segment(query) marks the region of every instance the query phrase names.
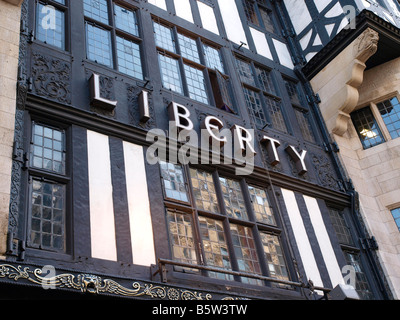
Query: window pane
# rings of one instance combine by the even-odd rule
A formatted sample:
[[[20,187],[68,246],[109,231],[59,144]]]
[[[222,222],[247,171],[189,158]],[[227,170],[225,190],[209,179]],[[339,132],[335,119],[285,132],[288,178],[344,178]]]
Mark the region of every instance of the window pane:
[[[264,250],[265,257],[268,264],[269,273],[270,277],[282,280],[289,281],[289,275],[281,245],[278,237],[277,236],[261,232],[260,235]],[[280,284],[276,283],[272,283],[273,286],[288,287],[287,285]]]
[[[378,104],[377,106],[383,119],[388,130],[393,140],[394,139],[400,137],[400,104],[396,96],[391,99]]]
[[[225,204],[226,211],[229,216],[236,218],[244,219],[248,219],[243,196],[240,184],[238,181],[220,177],[219,179],[221,184],[223,196]]]
[[[275,100],[275,99],[268,97],[266,97],[266,101],[268,110],[272,121],[273,128],[274,128],[283,132],[287,133],[287,127],[282,113],[281,106],[281,102]]]
[[[32,205],[30,240],[32,245],[41,247],[45,249],[53,249],[59,251],[65,251],[65,186],[63,185],[40,181],[34,179],[32,182],[31,205]]]
[[[244,87],[243,90],[247,107],[257,127],[263,127],[267,124],[267,120],[262,106],[260,98],[259,93]]]
[[[235,113],[233,104],[231,99],[229,83],[228,82],[229,80],[224,77],[219,71],[209,71],[209,75],[212,88],[215,100],[216,107],[220,109],[231,113]]]
[[[111,36],[110,32],[106,30],[92,25],[86,22],[87,42],[87,53],[88,59],[107,66],[112,67],[111,44]]]
[[[164,162],[160,162],[161,173],[163,181],[165,193],[166,197],[186,202],[188,202],[188,199],[184,177],[183,169],[180,165],[176,165],[169,163]]]
[[[300,97],[298,85],[294,82],[289,80],[284,80],[287,91],[290,99],[291,99],[292,103],[300,105]]]
[[[37,16],[36,39],[64,50],[65,48],[65,17],[64,12],[57,9],[52,6],[46,6],[38,2]],[[54,15],[54,20],[55,24],[51,25],[52,18],[49,20],[45,17],[49,15],[49,14]]]
[[[260,25],[259,24],[258,18],[256,13],[254,1],[250,0],[242,0],[243,6],[244,6],[244,10],[246,15],[247,21],[256,25]]]
[[[212,175],[209,173],[204,171],[190,168],[190,171],[192,186],[196,204],[196,207],[201,210],[218,213],[219,209],[217,197],[214,184]]]
[[[116,5],[114,5],[115,19],[115,23],[117,28],[123,30],[132,34],[136,36],[139,36],[139,34],[137,22],[136,17],[136,13],[123,7]]]
[[[60,174],[65,174],[65,163],[64,140],[64,132],[59,130],[44,126],[35,123],[34,125],[30,157],[31,165],[36,168],[48,170]]]
[[[117,46],[118,66],[118,70],[129,75],[139,79],[143,79],[143,75],[141,61],[140,48],[138,44],[136,43],[117,36]]]
[[[294,109],[298,123],[304,139],[310,142],[315,142],[315,139],[312,130],[309,117],[309,114],[298,109]]]
[[[173,259],[180,262],[193,264],[197,265],[197,260],[195,246],[195,242],[193,233],[192,220],[190,215],[184,214],[179,213],[168,210],[167,213],[167,219],[170,239],[170,243],[172,252]],[[181,270],[183,268],[176,268]]]
[[[343,213],[335,209],[331,208],[329,208],[329,213],[332,224],[334,228],[339,241],[341,244],[354,245],[354,242],[350,233],[350,229],[348,227],[343,215]]]
[[[176,52],[175,43],[174,38],[173,40],[172,30],[168,27],[162,25],[158,23],[154,22],[154,29],[156,45],[164,49],[168,50],[172,52]]]
[[[183,57],[188,59],[197,63],[200,63],[199,53],[198,50],[196,40],[193,39],[185,36],[181,34],[178,34],[179,45],[181,53]]]
[[[238,265],[240,271],[248,273],[261,275],[261,270],[256,251],[255,244],[253,238],[252,232],[250,228],[235,224],[230,224],[230,226],[235,254]],[[257,279],[242,277],[242,282],[251,284],[262,285],[262,281]]]
[[[181,79],[178,62],[177,60],[168,56],[159,53],[159,60],[163,87],[182,94],[183,92]]]
[[[263,8],[259,7],[261,18],[262,21],[267,32],[274,33],[276,34],[276,32],[272,18],[270,15],[269,11]]]
[[[260,222],[272,225],[276,225],[275,218],[271,207],[269,203],[268,197],[266,191],[262,189],[250,186],[248,186],[249,191],[255,215],[257,221]]]
[[[94,19],[103,23],[108,24],[109,22],[107,0],[84,0],[84,12],[85,16]]]
[[[203,103],[208,104],[208,99],[205,87],[205,83],[203,71],[192,67],[188,65],[185,64],[184,67],[186,79],[187,84],[190,98]]]
[[[384,138],[372,113],[371,109],[369,107],[362,109],[353,113],[352,118],[355,128],[359,136],[363,146],[366,149],[373,147],[380,144],[384,142]]]
[[[241,81],[251,85],[254,86],[256,86],[253,73],[251,67],[250,63],[247,62],[240,59],[236,59],[237,65],[238,70]]]
[[[347,264],[353,267],[354,267],[356,274],[356,288],[355,288],[361,299],[362,300],[373,300],[374,298],[373,294],[371,291],[360,260],[360,256],[358,254],[354,254],[349,252],[344,252],[345,258],[347,262]]]
[[[203,217],[199,217],[200,232],[203,244],[206,261],[206,264],[209,266],[215,267],[227,270],[231,270],[231,266],[227,243],[224,231],[223,222]],[[215,278],[226,280],[234,280],[232,275],[214,272],[209,272],[209,276]]]
[[[222,60],[220,55],[219,50],[204,44],[203,46],[205,55],[205,59],[207,67],[213,69],[215,69],[223,73],[224,73],[224,70]]]
[[[400,208],[396,208],[398,209],[391,210],[391,212],[395,221],[397,226],[399,229],[400,231]]]
[[[276,95],[276,91],[275,86],[273,82],[272,76],[270,72],[264,69],[256,67],[256,71],[257,77],[261,86],[261,89],[265,92]]]

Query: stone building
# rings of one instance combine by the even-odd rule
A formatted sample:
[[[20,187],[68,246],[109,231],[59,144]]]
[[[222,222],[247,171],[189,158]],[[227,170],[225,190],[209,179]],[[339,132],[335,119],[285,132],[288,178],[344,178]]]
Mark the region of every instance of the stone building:
[[[311,18],[296,21],[296,15],[301,11],[306,13],[303,17],[313,13],[313,6],[297,0],[295,4],[303,9],[293,8],[292,21],[300,37],[309,30],[320,30],[308,38],[313,38],[314,45],[305,45],[307,36],[299,40],[308,60],[302,70],[321,100],[320,109],[330,135],[335,144],[336,151],[360,199],[360,212],[369,234],[374,237],[377,259],[380,263],[394,297],[398,298],[400,293],[399,272],[400,263],[399,248],[400,239],[399,226],[400,189],[399,180],[399,132],[400,124],[399,117],[400,107],[398,101],[398,74],[400,7],[398,1],[371,1],[353,2],[339,1],[335,4],[331,1],[319,1],[317,10],[326,18],[319,23],[312,22]],[[357,8],[357,16],[352,18],[350,26],[346,28],[339,28],[323,42],[323,32],[331,30],[334,24],[329,13],[347,5]],[[336,18],[336,25],[340,24],[340,18]],[[304,31],[299,31],[306,24]],[[284,2],[289,5],[290,0]],[[350,6],[347,13],[351,13]]]
[[[11,119],[4,122],[13,138],[7,145],[5,194],[9,193],[2,217],[2,259],[0,263],[0,296],[9,298],[33,294],[37,297],[120,298],[160,300],[211,299],[253,299],[280,300],[349,298],[372,299],[397,298],[394,273],[390,266],[394,245],[384,246],[369,219],[365,199],[378,200],[364,187],[347,165],[354,155],[362,154],[365,160],[356,173],[364,180],[362,168],[374,160],[360,148],[343,146],[347,133],[336,134],[337,119],[366,106],[370,90],[362,90],[351,111],[332,102],[330,94],[346,99],[341,92],[343,86],[357,88],[368,85],[368,69],[363,83],[358,74],[371,61],[370,70],[394,59],[390,48],[396,45],[396,16],[391,14],[392,23],[350,1],[194,0],[47,0],[25,0],[20,8],[1,3],[21,13],[20,33],[18,61],[14,61]],[[355,29],[343,29],[351,21],[345,11],[351,7],[358,16]],[[377,112],[380,101],[373,99],[371,106]],[[326,81],[333,81],[331,89],[324,91]],[[10,77],[11,72],[5,71],[2,77]],[[391,100],[390,92],[381,96]]]

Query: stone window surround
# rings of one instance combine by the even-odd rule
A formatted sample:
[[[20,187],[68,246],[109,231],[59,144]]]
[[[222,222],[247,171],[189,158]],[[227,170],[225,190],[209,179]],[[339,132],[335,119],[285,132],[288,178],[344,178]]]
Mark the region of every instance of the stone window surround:
[[[377,105],[380,103],[385,101],[396,97],[400,102],[400,92],[398,91],[395,91],[388,93],[375,99],[366,104],[363,104],[358,106],[353,110],[356,111],[362,109],[369,106],[382,134],[385,141],[383,142],[387,142],[393,140],[389,131],[387,128],[385,123],[378,109]]]

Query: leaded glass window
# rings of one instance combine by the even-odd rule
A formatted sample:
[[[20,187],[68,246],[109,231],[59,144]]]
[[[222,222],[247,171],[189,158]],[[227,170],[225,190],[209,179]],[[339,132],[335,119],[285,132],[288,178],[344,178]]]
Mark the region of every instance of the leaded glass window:
[[[132,34],[136,36],[139,36],[139,30],[137,22],[137,20],[135,12],[115,4],[114,7],[115,20],[116,28],[120,29],[124,31]]]
[[[259,25],[259,22],[255,7],[255,4],[253,0],[242,0],[243,5],[247,20],[249,22],[256,25]]]
[[[60,9],[48,4],[46,5],[38,2],[37,6],[36,29],[36,39],[53,46],[65,50],[65,12]]]
[[[32,122],[32,131],[30,149],[30,158],[28,170],[29,176],[29,199],[28,244],[34,248],[51,251],[66,252],[67,248],[66,241],[67,188],[67,184],[69,180],[66,159],[66,134],[65,130],[57,127],[50,126],[37,122]]]
[[[266,97],[265,101],[266,101],[268,111],[272,121],[273,127],[274,128],[283,132],[287,133],[287,128],[284,117],[282,112],[281,103],[280,101],[271,97]]]
[[[257,67],[255,68],[257,77],[263,91],[270,94],[275,95],[276,95],[276,92],[275,85],[272,78],[271,72],[263,68]]]
[[[167,89],[186,96],[196,101],[201,103],[214,105],[218,108],[227,111],[231,113],[235,113],[230,95],[228,76],[224,74],[224,68],[220,50],[212,45],[204,43],[202,39],[184,34],[184,31],[174,26],[169,26],[160,22],[159,20],[154,20],[153,24],[156,46],[158,54],[163,88]]]
[[[266,233],[267,232],[261,232],[260,235],[266,261],[267,261],[268,265],[269,272],[271,277],[282,280],[289,281],[289,276],[285,259],[280,241],[278,236]],[[288,287],[285,285],[275,283],[272,285],[282,287]]]
[[[104,29],[93,25],[87,22],[86,26],[87,40],[88,46],[87,51],[88,59],[92,60],[100,64],[110,67],[113,65],[111,49],[111,36],[110,31]]]
[[[300,127],[300,130],[302,134],[304,139],[310,142],[315,142],[315,140],[312,129],[310,121],[310,116],[308,112],[296,108],[294,109],[297,120]]]
[[[190,171],[191,180],[196,206],[199,210],[203,210],[211,212],[219,212],[219,208],[218,203],[216,192],[213,180],[212,174],[204,171],[191,168]]]
[[[236,258],[240,271],[247,273],[256,274],[261,274],[261,270],[256,250],[252,232],[250,228],[236,224],[230,224],[233,245]],[[257,279],[252,278],[242,277],[242,282],[251,284],[262,285],[262,281]]]
[[[64,185],[49,182],[45,182],[33,179],[32,185],[31,200],[32,211],[31,222],[30,242],[33,246],[49,250],[64,251],[65,247],[65,229],[65,205],[66,191]]]
[[[353,267],[355,271],[356,275],[356,288],[355,288],[358,294],[362,300],[373,300],[374,296],[371,290],[360,259],[360,254],[345,251],[344,253],[347,264]]]
[[[110,68],[115,68],[120,72],[129,76],[142,80],[144,78],[142,65],[139,32],[139,28],[135,10],[126,8],[121,5],[114,4],[110,8],[107,0],[84,0],[84,8],[86,35],[86,47],[87,59]],[[113,9],[113,15],[110,15],[110,9]]]
[[[205,84],[204,74],[203,71],[185,64],[184,67],[189,96],[192,99],[205,104],[208,104],[208,99]]]
[[[222,73],[224,73],[224,69],[222,60],[220,54],[219,50],[211,46],[204,44],[203,47],[205,55],[205,61],[206,65],[208,68],[217,70],[221,72]]]
[[[379,111],[381,116],[392,139],[397,139],[400,135],[400,104],[398,98],[394,97],[394,98],[390,99],[378,104],[377,105]]]
[[[174,91],[174,92],[183,93],[182,82],[179,67],[179,63],[176,59],[166,55],[160,53],[158,54],[159,60],[160,68],[163,85],[164,88]]]
[[[352,119],[357,132],[359,136],[364,149],[367,149],[373,147],[382,143],[385,141],[381,131],[375,118],[370,108],[371,107],[367,107],[352,113]]]
[[[158,23],[154,22],[154,29],[156,45],[159,47],[164,49],[175,53],[176,52],[176,48],[175,43],[173,36],[172,29],[168,27]]]
[[[239,181],[234,180],[228,178],[220,177],[220,183],[222,188],[222,192],[224,200],[226,211],[229,216],[233,217],[247,220],[248,218],[243,196],[241,188]]]
[[[48,170],[60,174],[65,174],[65,149],[64,142],[65,144],[64,131],[54,128],[35,123],[33,127],[33,132],[31,152],[31,166],[40,169]]]
[[[160,165],[163,184],[166,198],[169,198],[181,201],[188,202],[188,198],[187,194],[185,181],[184,174],[182,166],[175,164],[177,165],[171,163],[161,162]]]
[[[354,245],[354,242],[350,233],[350,230],[346,222],[342,212],[336,209],[330,208],[329,213],[332,224],[334,228],[339,241],[341,244]]]
[[[167,218],[169,230],[173,258],[177,261],[193,264],[197,264],[197,258],[193,230],[193,224],[191,216],[187,214],[175,212],[171,210],[167,210]]]
[[[181,54],[183,57],[188,59],[197,63],[200,63],[200,58],[199,54],[196,40],[179,33],[178,36]]]
[[[84,14],[88,17],[108,25],[109,21],[108,8],[107,0],[84,0],[83,3]]]
[[[236,61],[240,78],[242,82],[246,83],[253,86],[256,86],[252,69],[250,63],[247,62],[241,59],[236,59]]]
[[[118,66],[118,70],[121,72],[129,75],[139,79],[143,79],[143,75],[141,61],[140,48],[139,44],[136,43],[117,36],[117,48]]]
[[[231,270],[231,266],[229,253],[223,223],[219,221],[204,217],[199,216],[199,220],[200,230],[204,251],[206,261],[207,265],[227,270]],[[209,276],[216,278],[229,280],[233,280],[233,276],[231,275],[216,272],[212,271],[213,272],[209,272]]]
[[[194,273],[225,281],[237,281],[247,284],[262,286],[266,284],[264,280],[256,278],[260,276],[266,276],[288,281],[290,278],[281,241],[283,237],[275,218],[267,193],[264,189],[248,185],[244,180],[240,181],[220,176],[217,172],[212,173],[199,168],[188,167],[161,162],[162,180],[166,195],[165,200],[167,225],[169,234],[171,253],[172,259],[177,262],[184,262],[193,266],[181,267],[175,266],[175,270]],[[172,191],[177,190],[177,186],[172,187],[168,182],[178,181],[186,202],[182,202],[182,196],[167,196],[168,188]],[[289,285],[269,282],[271,286],[289,289],[293,289]],[[184,171],[189,173],[187,188],[186,188]],[[230,275],[230,271],[241,272],[246,275]]]
[[[265,116],[261,101],[260,94],[252,90],[248,89],[244,87],[243,90],[246,103],[248,109],[253,118],[256,123],[257,127],[258,126],[264,127],[267,122],[266,116]]]
[[[268,224],[272,225],[276,225],[275,217],[266,192],[264,189],[256,188],[258,187],[248,186],[249,192],[251,199],[254,213],[257,221]]]

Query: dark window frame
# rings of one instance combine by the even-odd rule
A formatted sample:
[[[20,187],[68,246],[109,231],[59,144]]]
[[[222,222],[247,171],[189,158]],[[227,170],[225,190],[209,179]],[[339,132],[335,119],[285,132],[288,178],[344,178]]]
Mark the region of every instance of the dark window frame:
[[[249,229],[252,234],[259,265],[261,270],[260,275],[267,276],[271,276],[269,272],[269,266],[261,240],[260,233],[265,233],[271,236],[277,237],[277,240],[283,253],[288,280],[296,278],[296,276],[290,263],[290,255],[286,241],[286,236],[282,227],[277,205],[272,199],[270,186],[263,186],[245,179],[239,179],[235,176],[200,166],[195,166],[183,165],[184,179],[187,184],[187,195],[190,200],[187,204],[168,198],[164,198],[165,211],[167,215],[169,211],[190,216],[195,244],[193,248],[196,252],[197,262],[202,265],[207,265],[206,251],[204,248],[204,242],[201,234],[200,221],[199,217],[202,217],[223,223],[226,242],[228,249],[231,266],[230,270],[239,271],[238,259],[236,256],[232,236],[231,225],[239,225]],[[212,178],[219,207],[219,212],[212,212],[199,208],[196,203],[190,170],[197,170],[205,172],[212,176]],[[242,219],[228,215],[226,210],[220,183],[219,182],[220,177],[237,181],[240,186],[248,219]],[[268,198],[270,208],[272,208],[276,224],[270,224],[257,220],[254,212],[248,186],[264,190]],[[176,267],[173,269],[181,275],[181,271],[197,276],[204,276],[211,279],[224,281],[226,283],[238,282],[244,285],[273,287],[289,289],[294,289],[287,286],[274,283],[266,283],[263,281],[248,278],[242,279],[238,276],[234,276],[229,280],[228,276],[224,279],[214,277],[210,275],[210,271]],[[169,236],[169,246],[171,257],[174,257],[170,235],[170,231],[166,230]]]
[[[253,84],[248,83],[244,82],[242,77],[239,74],[239,80],[241,83],[241,87],[251,91],[256,92],[260,99],[263,112],[266,119],[266,123],[262,126],[256,123],[256,128],[263,130],[266,128],[271,128],[280,132],[288,134],[291,132],[291,126],[283,104],[285,103],[279,94],[278,81],[274,75],[272,69],[261,65],[243,56],[236,54],[234,57],[236,64],[238,59],[239,60],[243,61],[249,65],[251,73],[253,76]],[[274,104],[278,104],[279,109],[286,128],[285,132],[282,129],[275,126],[273,116],[270,111],[270,105],[268,100],[271,100]],[[258,70],[260,70],[268,72],[270,76],[270,80],[273,87],[275,91],[265,91],[265,86],[260,82]],[[252,111],[249,110],[247,103],[246,104],[247,109],[253,121],[257,122],[254,118]]]
[[[87,16],[84,14],[83,5],[84,5],[82,0],[82,10],[84,18],[84,31],[86,35],[85,44],[85,54],[86,60],[97,64],[100,66],[112,69],[116,72],[128,77],[142,81],[146,78],[143,57],[143,34],[140,20],[140,16],[137,11],[139,8],[129,3],[122,3],[118,1],[110,0],[105,0],[107,4],[108,16],[108,23],[103,22]],[[110,49],[111,65],[106,65],[95,61],[89,58],[88,54],[87,23],[93,26],[107,31],[110,35]],[[142,78],[120,71],[119,66],[119,59],[117,49],[118,44],[117,39],[119,37],[136,44],[139,46],[139,50],[141,66],[141,72]],[[138,34],[136,35],[122,29],[117,28],[115,17],[116,17],[115,10],[115,5],[134,12]]]
[[[356,274],[356,290],[361,298],[362,299],[368,298],[370,299],[374,299],[374,294],[367,274],[365,269],[361,250],[356,246],[357,242],[354,234],[350,226],[351,225],[345,212],[342,208],[338,208],[334,206],[328,206],[329,218],[334,230],[335,234],[337,238],[344,257],[346,263],[349,264],[348,256],[353,256],[358,258],[359,264],[359,268],[355,268]],[[337,228],[339,227],[343,231],[345,231],[345,237],[339,237]],[[361,280],[363,287],[367,286],[368,291],[366,292],[362,291],[359,283]],[[340,241],[346,238],[349,241]],[[340,225],[335,224],[339,220]],[[338,219],[334,219],[335,214]]]
[[[25,164],[27,173],[27,188],[26,225],[26,239],[27,249],[40,250],[42,255],[50,255],[55,253],[59,255],[71,255],[73,251],[72,226],[72,176],[72,164],[71,139],[71,130],[70,126],[58,122],[50,121],[37,117],[29,117],[29,124],[28,129],[29,139],[27,147],[26,160]],[[35,180],[46,183],[63,185],[65,187],[64,210],[64,242],[65,246],[62,250],[33,244],[30,237],[32,214],[32,204],[33,180]],[[31,163],[31,151],[34,134],[35,123],[52,129],[63,131],[64,136],[65,166],[65,171],[63,174],[40,168],[34,167]]]
[[[221,51],[221,47],[200,36],[194,34],[161,19],[157,17],[152,17],[154,29],[154,24],[158,24],[170,30],[171,34],[173,51],[168,49],[156,44],[157,55],[163,55],[175,60],[178,62],[178,69],[182,91],[178,92],[164,87],[161,79],[162,86],[165,90],[169,90],[175,94],[184,96],[198,103],[215,107],[233,114],[237,114],[235,103],[233,98],[231,85],[229,84],[230,78],[227,72],[227,67]],[[185,65],[201,71],[203,75],[204,85],[204,91],[208,99],[207,103],[192,98],[189,91],[189,87],[185,70]],[[182,53],[179,35],[192,39],[197,44],[197,52],[199,57],[199,61],[195,61],[191,60]],[[221,65],[224,70],[215,69],[207,64],[205,46],[210,47],[218,51]],[[158,61],[161,73],[161,67],[159,57]],[[153,28],[154,37],[156,33]]]
[[[70,27],[70,5],[69,0],[65,0],[65,4],[60,3],[56,0],[36,0],[32,2],[34,15],[31,35],[34,40],[39,42],[53,49],[59,50],[63,52],[67,52],[71,51],[69,38],[70,31],[69,33]],[[64,15],[64,28],[63,32],[64,40],[63,38],[64,44],[64,48],[56,46],[41,40],[37,38],[39,20],[38,22],[39,11],[38,13],[39,4],[46,5],[51,5],[57,10],[61,11]]]

